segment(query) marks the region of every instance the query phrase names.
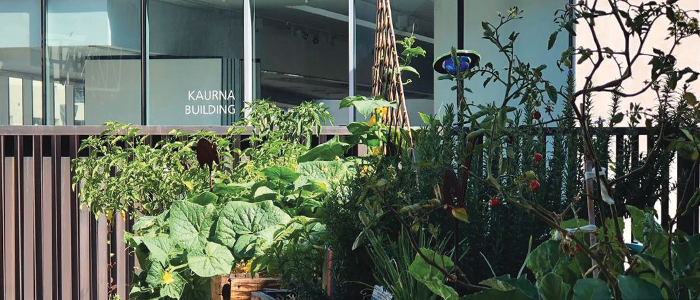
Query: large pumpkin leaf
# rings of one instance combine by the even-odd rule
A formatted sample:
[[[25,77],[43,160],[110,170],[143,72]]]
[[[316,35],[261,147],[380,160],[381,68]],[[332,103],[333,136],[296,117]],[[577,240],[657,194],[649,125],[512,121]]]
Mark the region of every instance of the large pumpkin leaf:
[[[409,267],[409,272],[415,279],[424,284],[434,293],[446,300],[454,300],[458,299],[458,294],[453,288],[446,285],[445,282],[445,274],[443,273],[437,268],[427,263],[420,254],[417,253],[413,262]],[[448,257],[437,253],[429,249],[421,248],[420,251],[429,259],[433,261],[439,266],[449,272],[454,266],[453,261]]]
[[[170,236],[174,240],[186,250],[198,250],[204,247],[209,236],[211,227],[215,220],[215,209],[213,205],[208,205],[204,206],[194,203],[180,200],[173,203],[170,213],[171,214],[170,223]]]
[[[664,263],[661,259],[645,254],[640,254],[636,256],[642,264],[652,270],[656,276],[662,283],[671,288],[673,279],[673,275],[670,270],[666,267]]]
[[[309,180],[319,181],[335,186],[343,182],[351,174],[346,164],[341,161],[315,161],[311,162],[306,162],[298,164],[298,173],[303,176],[294,185],[300,186],[304,185]],[[307,180],[303,182],[298,182],[302,180]]]
[[[593,279],[589,278],[587,279],[582,279],[577,281],[573,289],[574,293],[573,300],[608,300],[612,299],[612,295],[610,290],[606,284],[598,279]]]
[[[335,140],[332,140],[317,146],[297,158],[297,162],[300,163],[314,161],[333,161],[338,157],[342,158],[345,152],[349,146],[347,143],[339,142]]]
[[[189,201],[200,205],[205,206],[209,204],[216,204],[218,197],[216,194],[209,192],[204,192],[200,194],[190,198],[188,198]]]
[[[362,99],[362,100],[358,98],[354,99],[350,98],[346,98],[341,101],[341,108],[348,107],[351,105],[355,106],[356,110],[360,113],[367,118],[377,109],[387,107],[395,108],[398,106],[394,103],[381,99]]]
[[[518,278],[511,278],[510,275],[504,275],[502,276],[496,277],[485,280],[480,283],[485,285],[497,290],[502,291],[508,291],[517,289],[522,291],[527,296],[534,300],[540,299],[536,288],[526,277],[522,276]]]
[[[233,248],[237,238],[243,235],[253,235],[271,241],[274,236],[274,231],[278,230],[291,219],[284,211],[274,205],[272,201],[264,201],[255,203],[251,203],[238,201],[228,202],[222,210],[216,228],[216,235],[217,239],[229,248]]]
[[[643,279],[636,277],[621,275],[619,275],[618,278],[619,287],[624,300],[649,300],[664,299],[659,288],[656,286]]]
[[[673,268],[676,272],[690,276],[694,274],[700,264],[700,234],[689,237],[687,242],[681,243],[675,243],[671,245],[674,256]]]
[[[209,241],[202,250],[188,253],[187,258],[190,269],[199,276],[204,277],[212,277],[218,275],[228,274],[232,269],[234,257],[226,247]]]
[[[255,253],[255,245],[257,241],[258,237],[252,234],[245,234],[239,237],[238,237],[233,247],[233,252],[235,256],[240,259],[248,259],[253,257]]]
[[[211,294],[210,279],[208,278],[201,278],[196,276],[191,280],[191,284],[186,285],[180,300],[195,300],[210,299]]]
[[[144,238],[143,242],[149,250],[149,258],[156,262],[164,263],[168,263],[171,257],[175,255],[179,252],[174,243],[172,239],[167,236],[160,236],[152,238]]]
[[[268,180],[273,181],[279,181],[284,183],[289,184],[293,183],[300,175],[296,173],[292,170],[288,168],[279,166],[267,168],[262,171],[262,172]]]
[[[532,251],[525,265],[534,273],[536,278],[538,279],[551,272],[556,267],[560,257],[562,257],[560,242],[555,240],[548,240],[543,243]]]
[[[180,299],[184,290],[185,286],[187,282],[179,273],[175,272],[164,272],[162,277],[163,281],[163,285],[161,286],[160,293],[160,297],[169,297],[173,299]]]
[[[473,294],[465,296],[458,300],[494,300],[498,299],[517,300],[533,300],[525,295],[521,290],[515,289],[507,291],[502,291],[494,289],[490,289],[483,292]]]
[[[540,279],[537,283],[537,287],[542,300],[565,300],[569,298],[569,291],[571,290],[571,286],[563,281],[562,277],[557,275],[553,273],[549,273]]]

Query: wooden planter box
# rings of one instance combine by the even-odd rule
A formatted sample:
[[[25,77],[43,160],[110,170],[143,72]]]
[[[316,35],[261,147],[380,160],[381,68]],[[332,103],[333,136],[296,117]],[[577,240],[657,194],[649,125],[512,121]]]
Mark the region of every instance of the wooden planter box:
[[[281,280],[278,278],[262,278],[258,276],[252,277],[248,274],[233,274],[233,273],[227,276],[216,276],[211,279],[211,300],[252,300],[252,292],[260,291],[266,288],[273,289],[278,289],[281,285]]]

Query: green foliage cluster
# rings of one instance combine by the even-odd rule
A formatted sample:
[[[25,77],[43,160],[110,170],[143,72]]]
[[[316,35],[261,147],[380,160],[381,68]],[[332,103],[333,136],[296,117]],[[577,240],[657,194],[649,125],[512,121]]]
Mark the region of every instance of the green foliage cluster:
[[[168,208],[173,201],[203,192],[209,188],[209,172],[197,167],[195,146],[200,139],[205,138],[214,144],[224,164],[216,165],[212,173],[216,183],[245,182],[264,179],[262,170],[274,166],[296,168],[296,159],[310,147],[311,138],[321,126],[332,122],[328,109],[321,104],[305,103],[286,112],[282,112],[276,105],[264,100],[254,102],[249,118],[231,127],[225,135],[219,136],[209,132],[186,133],[176,129],[154,144],[151,137],[139,134],[140,129],[127,124],[106,123],[106,130],[98,136],[91,136],[82,141],[79,151],[88,152],[86,157],[77,158],[72,161],[73,179],[73,188],[79,192],[81,203],[96,215],[106,214],[110,220],[115,213],[135,212],[148,215],[155,215]],[[241,150],[239,143],[247,143],[251,146]],[[248,129],[251,134],[246,138],[242,138]]]
[[[283,228],[291,219],[289,215],[269,201],[256,202],[232,201],[217,209],[216,205],[218,198],[215,194],[207,192],[186,200],[176,200],[170,209],[157,216],[142,216],[134,225],[134,233],[126,233],[125,238],[128,245],[133,248],[143,271],[135,276],[130,295],[130,299],[208,299],[210,292],[210,284],[208,278],[218,275],[228,274],[232,270],[234,259],[243,259],[250,258],[257,252],[263,251],[275,238],[275,232]]]
[[[323,180],[318,180],[320,171],[343,167],[315,161],[300,163],[299,173],[283,167],[273,167],[263,170],[265,180],[247,184],[232,183],[215,185],[212,190],[184,200],[176,200],[169,209],[158,215],[141,217],[134,226],[134,232],[125,236],[126,243],[134,249],[140,265],[144,271],[136,275],[132,295],[136,299],[152,299],[166,296],[175,299],[200,299],[201,294],[191,295],[187,291],[209,291],[209,284],[206,278],[230,273],[234,262],[251,261],[251,272],[266,274],[285,274],[291,280],[302,278],[308,281],[320,273],[324,247],[325,226],[318,217],[323,214],[318,200],[325,192],[329,181],[337,180],[336,175],[343,174],[341,170],[325,171]],[[310,260],[299,260],[304,255]]]
[[[673,227],[681,211],[695,210],[700,203],[698,190],[679,206],[679,213],[661,225],[655,221],[656,213],[650,207],[669,190],[668,168],[675,154],[692,162],[691,174],[698,169],[697,100],[687,84],[696,80],[698,72],[689,68],[678,69],[674,55],[655,48],[650,54],[632,49],[612,50],[596,41],[594,48],[572,48],[562,53],[559,69],[572,68],[574,62],[593,66],[581,89],[577,90],[570,71],[567,86],[558,88],[544,78],[545,65],[535,67],[516,56],[517,32],[504,33],[510,22],[520,19],[523,11],[514,6],[495,24],[483,22],[484,38],[496,46],[508,64],[504,70],[487,63],[461,73],[445,75],[439,79],[454,80],[458,98],[456,108],[448,107],[442,119],[422,115],[428,127],[412,134],[416,139],[415,152],[404,150],[399,157],[382,157],[358,198],[358,218],[365,227],[355,242],[356,247],[369,233],[395,240],[399,231],[411,232],[409,239],[415,240],[418,233],[428,233],[440,241],[449,241],[447,249],[437,249],[436,244],[418,247],[415,242],[408,243],[415,256],[413,263],[405,270],[438,296],[449,299],[698,299],[698,257],[697,236],[689,236]],[[550,37],[549,48],[553,47],[561,30],[575,35],[577,27],[590,29],[596,40],[595,18],[616,18],[626,41],[638,39],[642,45],[657,20],[664,18],[670,22],[669,37],[676,45],[686,38],[700,34],[697,21],[674,1],[634,4],[624,1],[608,1],[611,7],[602,10],[592,3],[581,1],[569,5],[555,16],[560,29]],[[465,93],[471,92],[461,81],[484,78],[483,87],[497,83],[505,92],[503,98],[492,104],[476,105],[468,102]],[[638,131],[629,130],[627,139],[618,139],[616,157],[610,154],[610,140],[626,117],[629,127],[646,127],[650,146],[646,154],[638,154]],[[623,91],[618,87],[632,77],[632,68],[639,57],[648,57],[652,70],[640,91]],[[593,99],[602,95],[613,95],[609,122],[590,119]],[[627,112],[620,111],[621,100],[646,92],[656,93],[659,105],[648,110],[633,102]],[[617,62],[621,71],[608,82],[596,83],[592,81],[604,59]],[[631,216],[635,243],[624,244],[622,216]],[[536,249],[523,251],[528,234]],[[560,117],[551,113],[557,105],[565,109]],[[583,198],[595,208],[589,216]],[[678,193],[694,192],[686,184]],[[457,49],[452,49],[453,61],[457,61]],[[390,268],[375,264],[380,272]],[[603,167],[614,171],[614,175],[605,173]],[[583,169],[593,174],[582,176]]]
[[[655,212],[651,209],[641,210],[629,205],[628,209],[632,214],[632,232],[641,239],[642,244],[632,257],[632,264],[627,270],[621,262],[624,258],[622,251],[626,246],[617,244],[618,253],[609,255],[605,260],[618,260],[617,269],[612,272],[613,278],[608,278],[604,275],[599,279],[591,278],[591,259],[581,250],[567,251],[577,246],[589,248],[596,247],[590,244],[574,245],[571,240],[559,235],[554,235],[529,253],[524,265],[534,274],[535,283],[530,282],[526,274],[519,273],[515,278],[509,274],[490,278],[479,283],[490,288],[485,291],[460,298],[454,290],[445,284],[445,275],[417,255],[412,265],[414,277],[423,282],[444,299],[476,300],[495,299],[547,300],[552,299],[572,300],[593,299],[613,299],[613,291],[606,283],[607,279],[616,281],[621,299],[697,299],[700,295],[700,273],[698,269],[700,262],[700,235],[688,236],[669,235],[654,219]],[[454,266],[449,257],[441,256],[428,249],[422,249],[431,256],[439,256],[434,261],[450,271]],[[586,224],[584,220],[568,220],[563,224],[575,226],[571,229],[578,229],[577,224]],[[597,230],[600,237],[605,234],[602,228]],[[574,234],[582,238],[585,234],[578,232]]]

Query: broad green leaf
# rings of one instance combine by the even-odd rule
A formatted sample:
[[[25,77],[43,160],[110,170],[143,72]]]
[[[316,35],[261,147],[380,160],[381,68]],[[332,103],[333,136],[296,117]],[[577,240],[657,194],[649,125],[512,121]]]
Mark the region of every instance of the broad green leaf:
[[[197,250],[202,248],[206,243],[209,236],[211,227],[215,220],[215,209],[213,205],[203,206],[195,203],[179,200],[172,203],[170,214],[170,237],[174,240],[186,250]]]
[[[300,175],[296,173],[290,169],[285,167],[275,166],[275,167],[266,168],[262,172],[268,180],[273,181],[279,181],[284,183],[289,184],[293,183]]]
[[[211,293],[210,278],[206,278],[194,277],[191,282],[191,283],[186,285],[180,300],[195,300],[210,299]]]
[[[243,186],[237,185],[233,185],[215,184],[212,189],[213,193],[217,194],[218,195],[239,195],[246,191],[249,188]]]
[[[572,287],[568,284],[564,283],[562,277],[557,275],[553,273],[549,273],[537,281],[536,285],[542,300],[565,300],[569,298],[569,293]]]
[[[572,300],[607,300],[612,299],[612,295],[610,290],[606,284],[602,281],[595,279],[588,278],[586,279],[581,279],[577,281],[573,289],[574,293]]]
[[[291,219],[284,211],[274,205],[272,201],[267,201],[252,203],[238,201],[234,201],[226,204],[222,210],[217,224],[215,233],[218,240],[225,245],[230,248],[234,247],[234,244],[239,236],[249,234],[272,240],[274,231],[280,228]]]
[[[548,240],[543,243],[532,251],[526,265],[535,275],[538,280],[553,270],[557,264],[559,258],[563,255],[561,250],[560,241]]]
[[[420,254],[417,253],[413,262],[409,267],[409,272],[415,279],[424,284],[434,293],[447,300],[458,300],[458,293],[452,288],[446,285],[445,284],[445,274],[438,269],[427,263]],[[437,253],[429,249],[421,248],[420,250],[426,257],[445,270],[449,272],[454,266],[453,261],[448,257]]]
[[[351,102],[353,106],[354,105],[358,112],[367,118],[378,108],[382,108],[387,107],[396,108],[396,103],[392,103],[385,100],[359,100]]]
[[[266,186],[261,186],[255,190],[253,197],[255,201],[275,200],[277,197],[278,193],[275,191]]]
[[[558,262],[553,271],[553,273],[561,277],[565,283],[571,286],[575,285],[578,280],[582,278],[582,272],[585,272],[586,269],[582,268],[579,264],[579,259],[575,259],[561,258]],[[590,263],[590,259],[586,262]]]
[[[459,298],[459,300],[513,300],[535,300],[525,295],[522,291],[517,289],[506,291],[501,291],[493,289],[490,289],[483,292],[473,294],[469,295]]]
[[[419,76],[417,77],[420,77],[420,73],[413,67],[409,66],[403,66],[400,68],[401,72],[407,71],[415,74]]]
[[[647,267],[653,271],[657,278],[669,287],[672,285],[673,275],[669,269],[665,266],[663,261],[658,258],[645,254],[639,254],[637,256],[640,262]]]
[[[641,278],[623,275],[619,275],[618,278],[619,287],[624,300],[651,300],[664,299],[658,287]]]
[[[232,269],[234,257],[229,250],[225,247],[216,243],[208,242],[202,250],[188,253],[187,259],[190,269],[196,274],[201,277],[212,277],[218,275],[228,274]]]
[[[163,272],[163,283],[160,289],[160,297],[169,297],[175,299],[180,299],[184,290],[185,286],[187,282],[179,273],[175,272]]]
[[[351,175],[346,164],[341,161],[316,161],[312,162],[306,162],[298,164],[298,172],[306,179],[308,179],[323,182],[332,187],[338,185]]]
[[[425,125],[430,125],[432,123],[431,120],[431,116],[427,114],[420,112],[419,111],[419,115],[421,119]]]
[[[233,247],[233,253],[237,259],[248,259],[253,257],[255,253],[255,244],[258,238],[256,235],[250,234],[245,234],[237,238],[236,242]]]
[[[485,285],[497,290],[502,291],[519,290],[521,291],[530,298],[535,300],[539,299],[538,291],[534,285],[524,276],[517,278],[511,278],[509,274],[500,276],[488,279],[481,282],[482,285]]]
[[[300,163],[314,161],[332,161],[339,157],[343,157],[345,152],[349,146],[347,143],[344,143],[333,140],[322,144],[310,150],[305,153],[297,158],[297,162]]]
[[[157,216],[144,216],[139,218],[137,222],[135,222],[132,228],[134,232],[138,232],[146,229],[154,225],[155,225]]]
[[[149,252],[149,257],[151,260],[165,264],[169,262],[171,256],[175,255],[178,251],[176,247],[174,242],[169,237],[165,236],[161,236],[153,238],[145,238],[143,241],[147,248]]]
[[[209,204],[216,204],[218,197],[218,196],[213,193],[209,192],[204,192],[200,194],[190,198],[188,198],[189,201],[200,205],[205,206]]]
[[[642,242],[644,241],[645,218],[645,212],[636,207],[627,204],[627,208],[631,215],[632,219],[632,233],[634,237],[638,240]]]
[[[687,276],[693,275],[700,265],[700,234],[689,237],[687,242],[681,243],[675,243],[671,245],[674,259],[673,263],[673,267],[676,272],[680,274],[684,274]]]
[[[162,263],[155,262],[153,263],[152,263],[147,271],[146,282],[151,286],[156,287],[160,286],[163,282],[163,276],[165,272],[165,269]]]

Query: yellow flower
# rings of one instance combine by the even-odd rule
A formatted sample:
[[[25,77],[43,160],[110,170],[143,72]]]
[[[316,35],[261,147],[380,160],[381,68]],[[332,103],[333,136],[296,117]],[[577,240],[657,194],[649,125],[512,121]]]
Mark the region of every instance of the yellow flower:
[[[169,272],[165,271],[163,277],[163,281],[165,284],[169,284],[173,283],[174,279],[173,275]]]
[[[247,273],[251,273],[251,270],[252,264],[253,263],[249,262],[245,265],[244,270],[244,272]]]

